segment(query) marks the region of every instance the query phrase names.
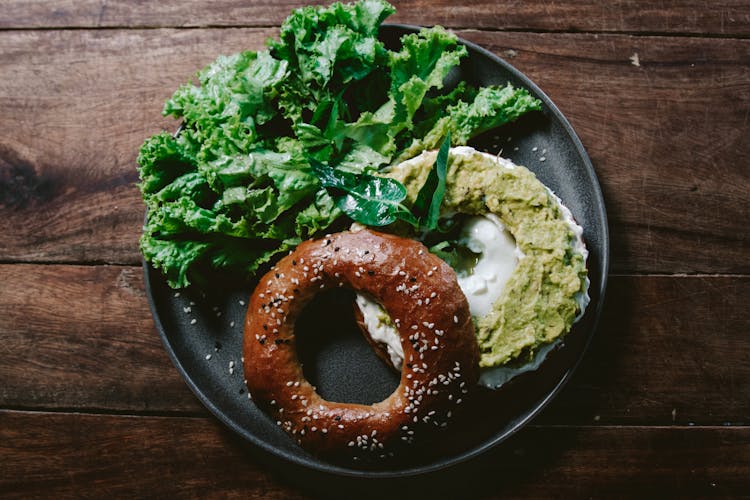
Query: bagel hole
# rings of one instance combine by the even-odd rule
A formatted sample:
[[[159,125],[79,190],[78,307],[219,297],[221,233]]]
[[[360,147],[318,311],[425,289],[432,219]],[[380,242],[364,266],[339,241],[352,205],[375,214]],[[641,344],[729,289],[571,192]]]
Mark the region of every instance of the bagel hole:
[[[336,289],[319,294],[305,307],[295,323],[295,331],[297,355],[302,366],[304,375],[324,399],[334,402],[370,405],[383,400],[392,394],[399,385],[400,376],[379,358],[365,339],[356,322],[354,314],[355,293],[350,290]]]

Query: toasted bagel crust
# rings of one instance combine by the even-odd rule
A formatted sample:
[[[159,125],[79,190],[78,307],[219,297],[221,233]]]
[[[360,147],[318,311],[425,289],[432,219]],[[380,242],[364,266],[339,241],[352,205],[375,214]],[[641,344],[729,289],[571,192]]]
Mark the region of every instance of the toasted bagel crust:
[[[316,454],[343,457],[390,457],[405,447],[421,440],[431,431],[448,426],[462,400],[477,382],[479,354],[467,301],[459,287],[453,270],[416,241],[367,230],[339,233],[303,243],[262,278],[251,298],[245,322],[244,369],[247,385],[255,402],[271,413],[274,419],[305,448]],[[345,287],[370,294],[382,304],[398,329],[405,356],[399,387],[386,399],[370,406],[326,401],[304,377],[295,348],[294,324],[305,305],[320,291],[335,287]]]

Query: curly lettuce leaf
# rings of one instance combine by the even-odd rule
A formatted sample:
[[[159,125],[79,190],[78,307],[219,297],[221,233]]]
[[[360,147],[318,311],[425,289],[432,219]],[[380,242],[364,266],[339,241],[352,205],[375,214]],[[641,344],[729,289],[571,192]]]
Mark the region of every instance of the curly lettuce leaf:
[[[527,90],[522,88],[514,88],[510,83],[503,87],[496,86],[480,88],[472,102],[460,101],[447,108],[451,123],[451,130],[454,135],[456,143],[464,144],[477,135],[515,120],[529,111],[541,111],[541,101],[531,96]]]

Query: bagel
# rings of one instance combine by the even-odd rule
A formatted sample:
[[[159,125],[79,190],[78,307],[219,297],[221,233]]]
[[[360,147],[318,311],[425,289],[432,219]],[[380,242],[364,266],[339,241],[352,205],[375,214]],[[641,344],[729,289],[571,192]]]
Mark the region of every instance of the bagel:
[[[582,237],[583,231],[560,199],[529,170],[508,160],[466,147],[457,147],[450,150],[445,196],[441,209],[443,217],[455,217],[459,231],[453,241],[472,251],[474,260],[466,269],[458,269],[458,281],[470,305],[480,350],[481,384],[495,389],[515,375],[535,368],[581,317],[589,301],[586,262],[588,254]],[[356,317],[365,337],[378,348],[380,357],[397,370],[399,366],[390,355],[395,334],[390,324],[381,322],[382,316],[375,306],[357,296]],[[429,151],[392,167],[387,175],[403,183],[408,191],[407,202],[413,203],[435,160],[437,151]],[[364,315],[363,302],[369,312]]]
[[[356,459],[389,458],[425,440],[426,435],[449,426],[467,393],[475,386],[478,376],[479,353],[467,300],[458,285],[454,270],[416,241],[368,230],[344,232],[301,243],[295,251],[282,259],[262,278],[250,299],[244,327],[244,371],[248,388],[257,404],[272,415],[277,424],[293,437],[300,446],[318,455]],[[325,401],[305,378],[296,353],[294,328],[296,319],[310,300],[324,289],[345,287],[370,296],[386,309],[398,331],[405,356],[399,387],[387,399],[371,405]]]

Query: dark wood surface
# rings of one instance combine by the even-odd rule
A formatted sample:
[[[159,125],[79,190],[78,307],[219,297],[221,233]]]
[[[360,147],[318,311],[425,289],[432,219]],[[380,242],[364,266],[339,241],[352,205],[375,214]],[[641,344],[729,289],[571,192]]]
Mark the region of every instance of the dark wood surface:
[[[743,496],[750,494],[750,214],[750,4],[738,0],[523,2],[396,2],[399,12],[392,22],[445,25],[510,61],[539,85],[571,121],[592,158],[606,198],[612,240],[612,273],[599,332],[573,380],[532,425],[483,461],[411,483],[369,484],[342,481],[340,493],[379,495],[386,489],[431,495],[494,497]],[[147,135],[176,125],[159,113],[170,92],[218,54],[259,48],[297,2],[200,1],[8,1],[0,7],[0,378],[0,496],[238,496],[254,498],[298,498],[321,493],[303,472],[282,467],[245,445],[210,416],[184,384],[161,345],[147,306],[137,244],[144,211],[136,186],[136,149]]]

